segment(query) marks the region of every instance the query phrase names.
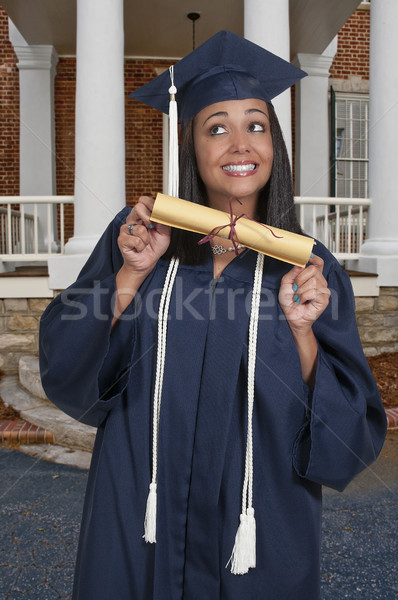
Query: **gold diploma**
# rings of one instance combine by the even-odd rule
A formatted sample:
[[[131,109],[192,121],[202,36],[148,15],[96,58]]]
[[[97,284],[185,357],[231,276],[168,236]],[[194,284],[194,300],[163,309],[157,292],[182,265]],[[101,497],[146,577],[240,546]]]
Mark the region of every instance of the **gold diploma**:
[[[312,238],[262,224],[245,217],[241,217],[235,223],[235,231],[240,244],[246,247],[285,262],[304,267],[308,262],[313,246],[316,242]],[[226,227],[216,235],[227,238],[230,232],[231,216],[227,213],[177,198],[158,193],[156,198],[151,217],[151,221],[165,225],[205,235],[209,235],[215,228]]]

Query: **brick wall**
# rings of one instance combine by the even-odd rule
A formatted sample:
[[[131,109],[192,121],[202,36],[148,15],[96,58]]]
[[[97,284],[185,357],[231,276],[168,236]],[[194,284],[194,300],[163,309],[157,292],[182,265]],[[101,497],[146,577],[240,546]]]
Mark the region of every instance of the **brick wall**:
[[[60,57],[57,67],[57,73],[55,79],[54,99],[55,111],[56,166],[56,183],[57,195],[74,195],[75,141],[75,97],[76,65],[75,58],[66,58]],[[73,226],[74,222],[73,205],[65,205],[65,241],[73,235]]]
[[[330,72],[331,77],[335,79],[348,79],[352,77],[359,77],[362,79],[369,80],[369,49],[370,27],[370,12],[369,7],[357,9],[340,31],[338,35],[338,49],[331,67]]]
[[[126,129],[126,197],[128,205],[132,203],[141,195],[153,195],[162,190],[162,181],[163,177],[162,162],[163,158],[162,149],[162,115],[157,111],[148,107],[128,97],[130,92],[150,81],[163,70],[169,67],[171,62],[163,60],[149,60],[127,59],[125,65],[125,86],[126,96],[125,107]]]
[[[17,61],[16,56],[9,41],[8,18],[3,8],[0,5],[0,121],[0,195],[19,195],[19,77],[16,65]]]

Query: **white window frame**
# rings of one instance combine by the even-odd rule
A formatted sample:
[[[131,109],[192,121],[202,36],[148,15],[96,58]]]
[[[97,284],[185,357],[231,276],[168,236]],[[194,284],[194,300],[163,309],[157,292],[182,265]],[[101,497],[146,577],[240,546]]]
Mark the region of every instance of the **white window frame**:
[[[335,150],[335,162],[336,160],[334,189],[336,197],[368,197],[368,166],[369,162],[368,147],[369,121],[369,95],[362,93],[346,93],[335,91],[335,109],[334,128]],[[356,141],[354,130],[353,105],[356,102],[363,103],[363,110],[360,110],[360,115],[364,114],[364,118],[359,120],[365,125],[360,128],[364,130],[364,137],[360,138],[361,145],[364,150],[362,153],[356,150]],[[338,171],[339,163],[345,163],[348,167],[348,177],[342,179],[345,181],[343,193],[339,193],[339,187],[338,182],[342,180],[339,175]],[[341,126],[341,120],[338,116],[338,103],[346,102],[348,117],[345,121],[343,129]],[[361,162],[364,166],[363,172],[364,176],[359,178],[354,176],[355,166]],[[363,188],[363,193],[359,194],[355,192],[354,188],[356,180],[362,182],[359,186]],[[344,137],[338,135],[338,131],[345,131]],[[339,152],[344,151],[343,157]],[[347,172],[344,168],[344,176]]]

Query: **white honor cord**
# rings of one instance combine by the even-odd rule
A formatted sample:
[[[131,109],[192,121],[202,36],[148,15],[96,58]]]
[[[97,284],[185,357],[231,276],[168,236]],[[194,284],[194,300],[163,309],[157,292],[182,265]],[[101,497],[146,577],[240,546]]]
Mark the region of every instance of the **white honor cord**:
[[[147,501],[144,525],[144,540],[149,543],[156,543],[157,490],[158,447],[160,414],[165,361],[166,355],[167,328],[170,300],[179,263],[178,259],[172,258],[167,272],[160,301],[158,317],[158,338],[155,386],[153,403],[152,476]],[[169,69],[171,81],[169,108],[169,168],[168,191],[169,196],[178,197],[179,177],[178,152],[178,120],[176,96],[177,90],[174,84],[174,68],[172,65]]]
[[[169,265],[164,284],[160,301],[158,317],[158,341],[155,385],[153,405],[152,450],[152,478],[149,488],[144,525],[144,538],[147,543],[156,543],[157,489],[158,451],[159,429],[162,391],[166,353],[167,328],[170,300],[179,263],[178,259],[172,258]]]
[[[242,506],[239,524],[231,557],[227,564],[231,563],[231,573],[236,574],[244,574],[256,566],[256,526],[253,505],[253,415],[255,372],[259,313],[264,259],[264,255],[258,253],[254,277],[249,328],[248,353],[248,410],[245,467],[245,473],[242,494]]]
[[[248,342],[248,408],[245,471],[242,493],[242,511],[240,517],[240,521],[231,557],[227,564],[231,563],[231,573],[236,574],[244,574],[256,566],[256,528],[253,505],[253,416],[255,371],[259,314],[264,259],[264,255],[259,253],[254,274]],[[156,543],[157,485],[159,428],[162,391],[166,353],[167,328],[170,300],[179,263],[178,259],[173,258],[170,262],[166,276],[159,307],[158,324],[158,345],[153,412],[152,476],[149,491],[145,519],[145,542]]]

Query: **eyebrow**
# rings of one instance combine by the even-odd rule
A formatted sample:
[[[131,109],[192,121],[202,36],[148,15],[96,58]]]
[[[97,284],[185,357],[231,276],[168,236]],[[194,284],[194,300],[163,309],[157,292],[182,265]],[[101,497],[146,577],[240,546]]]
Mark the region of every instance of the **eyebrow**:
[[[208,120],[214,117],[227,117],[230,115],[225,111],[220,111],[215,113],[208,116],[202,124],[202,128]],[[260,109],[256,108],[250,108],[245,111],[245,115],[247,115],[258,112],[262,114],[268,118],[269,120],[269,115]]]

